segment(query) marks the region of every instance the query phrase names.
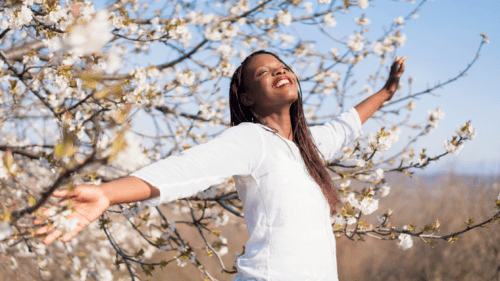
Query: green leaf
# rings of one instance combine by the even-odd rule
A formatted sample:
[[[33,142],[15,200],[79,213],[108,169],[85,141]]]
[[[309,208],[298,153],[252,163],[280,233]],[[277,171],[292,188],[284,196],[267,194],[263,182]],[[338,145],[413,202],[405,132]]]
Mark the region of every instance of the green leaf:
[[[36,201],[34,197],[28,194],[28,198],[29,204],[30,207],[35,205],[36,203]]]

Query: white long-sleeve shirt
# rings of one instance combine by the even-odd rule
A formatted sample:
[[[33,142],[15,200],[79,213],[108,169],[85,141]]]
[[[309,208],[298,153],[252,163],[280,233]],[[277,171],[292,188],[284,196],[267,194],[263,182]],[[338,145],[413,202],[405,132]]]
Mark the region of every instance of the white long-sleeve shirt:
[[[234,280],[284,280],[288,281],[321,280],[338,280],[335,241],[330,221],[330,208],[319,186],[310,176],[295,143],[271,132],[265,125],[245,122],[226,130],[215,139],[182,152],[179,156],[171,156],[130,174],[151,184],[160,190],[160,196],[143,202],[151,206],[193,195],[232,176],[238,193],[243,205],[244,216],[249,234],[245,254],[239,257],[237,261],[238,274]],[[361,122],[357,111],[353,108],[323,125],[309,127],[314,142],[326,160],[330,160],[338,150],[361,135]]]

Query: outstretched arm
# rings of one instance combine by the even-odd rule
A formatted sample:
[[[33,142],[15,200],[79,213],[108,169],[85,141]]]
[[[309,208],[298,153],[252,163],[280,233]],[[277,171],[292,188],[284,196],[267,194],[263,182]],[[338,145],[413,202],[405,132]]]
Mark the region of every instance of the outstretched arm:
[[[155,187],[136,177],[131,176],[109,182],[99,186],[95,185],[83,185],[75,186],[71,193],[67,189],[55,191],[52,195],[62,199],[57,205],[61,205],[70,199],[74,204],[74,211],[65,218],[68,220],[78,219],[78,222],[75,229],[68,233],[63,235],[62,239],[63,243],[69,240],[80,231],[102,215],[110,205],[140,201],[156,197],[160,195],[160,191]],[[34,233],[37,235],[48,235],[42,240],[45,245],[50,244],[63,234],[56,226],[43,226]],[[55,206],[42,210],[42,214],[46,217],[50,217]],[[37,225],[43,223],[44,219],[35,219],[34,224]]]
[[[362,124],[369,118],[370,118],[377,109],[386,101],[390,100],[394,94],[397,89],[399,82],[401,76],[404,71],[405,67],[405,62],[406,56],[400,58],[396,57],[395,61],[391,67],[389,78],[383,88],[379,91],[366,99],[354,107],[358,113]]]
[[[149,206],[155,206],[163,202],[167,202],[192,195],[224,180],[233,175],[248,175],[256,171],[264,155],[264,144],[259,130],[255,124],[247,123],[229,128],[213,140],[184,151],[180,155],[168,157],[134,172],[131,176],[107,183],[100,186],[90,185],[78,185],[71,193],[66,189],[54,192],[53,196],[63,199],[58,204],[58,206],[69,200],[74,202],[72,213],[65,211],[61,213],[67,220],[61,220],[59,215],[52,219],[60,226],[43,226],[36,231],[36,235],[47,235],[43,241],[44,244],[50,244],[63,234],[62,241],[65,242],[102,215],[110,205],[140,201]],[[53,207],[41,211],[46,218],[55,215]],[[33,222],[37,225],[43,223],[45,219],[37,219]],[[77,226],[74,230],[64,233],[73,227]]]

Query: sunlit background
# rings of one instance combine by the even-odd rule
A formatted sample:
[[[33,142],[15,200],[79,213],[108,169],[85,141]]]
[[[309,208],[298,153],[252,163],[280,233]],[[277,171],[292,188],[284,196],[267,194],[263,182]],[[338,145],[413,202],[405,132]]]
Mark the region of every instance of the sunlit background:
[[[405,44],[397,50],[397,56],[407,56],[406,63],[407,67],[402,79],[404,86],[397,94],[407,95],[409,89],[408,78],[413,77],[412,92],[415,93],[456,76],[473,61],[482,38],[480,34],[485,34],[491,43],[484,45],[477,60],[464,77],[415,100],[416,108],[412,114],[411,123],[425,126],[429,110],[439,107],[445,114],[438,127],[430,134],[421,138],[414,147],[416,153],[420,153],[424,147],[428,156],[434,156],[445,152],[443,142],[454,134],[456,126],[465,124],[468,120],[472,121],[471,125],[478,130],[478,135],[474,140],[466,142],[465,146],[458,155],[449,155],[417,172],[422,173],[436,173],[450,171],[469,174],[496,175],[500,172],[500,114],[497,109],[500,105],[500,95],[498,77],[500,77],[500,35],[498,22],[500,10],[500,2],[496,0],[468,1],[439,0],[426,3],[418,13],[418,17],[407,21],[402,31],[407,37]],[[383,26],[389,27],[398,16],[406,16],[416,7],[417,3],[380,0],[370,2],[373,7],[363,10],[354,8],[347,14],[336,13],[337,26],[327,28],[329,33],[342,39],[344,35],[360,29],[354,22],[355,17],[361,18],[362,14],[372,22],[367,26],[371,29],[365,36],[369,39],[377,39],[384,33]],[[358,81],[350,93],[361,92],[369,74],[373,74],[379,66],[379,59],[372,56],[361,62],[354,73],[354,79]],[[290,34],[298,38],[315,41],[319,36],[317,28],[290,29]],[[144,64],[152,58],[155,64],[169,61],[168,57],[159,49],[152,47],[150,56],[137,58],[135,62]],[[398,152],[405,144],[411,131],[403,129],[398,143],[391,148],[385,155]],[[316,49],[327,50],[334,48],[346,48],[333,41],[321,41],[314,44]],[[365,133],[378,131],[382,125],[370,119],[363,127]],[[338,106],[333,96],[320,112],[327,115],[329,106],[333,110]],[[347,101],[347,106],[354,106],[367,96],[355,96]],[[134,125],[140,124],[141,131],[149,130],[148,126],[138,117]],[[227,98],[229,78],[226,83],[222,83],[221,93]],[[394,121],[405,119],[406,111],[400,116],[394,116]],[[104,4],[95,0],[96,10]],[[241,61],[236,57],[231,61],[238,65]],[[313,1],[313,10],[318,3]],[[225,116],[229,121],[229,112]]]

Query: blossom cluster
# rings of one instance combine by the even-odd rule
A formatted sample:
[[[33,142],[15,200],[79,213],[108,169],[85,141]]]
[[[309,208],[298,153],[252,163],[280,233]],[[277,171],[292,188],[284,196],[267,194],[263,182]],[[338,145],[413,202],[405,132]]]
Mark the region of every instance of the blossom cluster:
[[[411,237],[411,235],[403,233],[399,235],[398,238],[400,241],[398,244],[399,248],[403,249],[401,250],[406,250],[412,247],[413,245],[413,241]],[[405,225],[403,228],[403,230],[407,230],[407,226]]]
[[[394,127],[390,130],[386,131],[384,126],[376,135],[371,132],[368,136],[368,144],[365,148],[366,153],[381,153],[389,150],[392,145],[398,141],[400,132],[400,128]]]
[[[429,119],[428,123],[431,127],[436,128],[438,127],[438,122],[444,118],[445,114],[445,113],[441,111],[439,107],[434,111],[430,110],[428,111]]]
[[[280,54],[300,78],[307,122],[319,123],[334,116],[318,116],[326,99],[337,99],[339,106],[332,115],[341,111],[356,85],[353,73],[357,63],[375,54],[383,66],[407,40],[401,29],[411,18],[388,19],[389,28],[380,39],[373,41],[374,23],[364,14],[350,21],[356,32],[341,30],[335,27],[354,10],[362,13],[374,7],[369,0],[345,1],[249,1],[241,0],[206,3],[202,1],[115,1],[106,7],[87,1],[57,1],[26,0],[22,1],[4,1],[0,15],[0,43],[3,54],[0,63],[0,151],[0,182],[2,201],[0,213],[0,254],[6,256],[11,268],[23,267],[18,258],[30,257],[45,279],[58,279],[47,269],[57,265],[65,275],[73,279],[116,280],[115,269],[109,266],[114,261],[118,271],[126,271],[123,261],[132,261],[131,273],[140,262],[144,272],[148,272],[148,262],[156,252],[171,251],[178,266],[193,264],[207,276],[209,271],[203,265],[183,232],[184,227],[201,236],[211,250],[220,256],[227,254],[229,243],[219,229],[234,222],[242,223],[231,214],[243,215],[232,178],[188,198],[169,204],[173,214],[160,214],[162,207],[153,211],[139,203],[132,205],[124,204],[107,212],[102,220],[94,222],[67,243],[54,242],[55,249],[69,253],[67,260],[29,235],[34,229],[29,215],[14,221],[9,216],[13,210],[31,206],[58,178],[77,184],[98,184],[120,178],[155,161],[211,139],[215,134],[230,125],[226,87],[236,68],[247,55],[259,49],[266,49]],[[391,188],[385,177],[386,166],[394,165],[396,157],[384,159],[379,155],[389,150],[399,138],[401,123],[394,122],[390,130],[385,127],[356,144],[354,148],[345,148],[340,159],[329,167],[344,180],[340,185],[347,207],[331,219],[339,226],[357,224],[367,226],[360,218],[379,210],[379,201],[390,193]],[[458,153],[466,140],[472,140],[477,134],[476,129],[467,124],[456,128],[456,139],[445,142],[445,151]],[[78,219],[71,219],[71,210],[51,213],[51,221],[60,231],[69,232],[77,227]],[[363,94],[372,94],[382,76],[376,73],[363,88]],[[429,112],[429,126],[435,128],[444,115],[439,109]],[[305,27],[321,34],[315,42],[307,40],[300,32]],[[403,152],[402,170],[410,167],[413,151],[409,149]],[[398,236],[402,250],[411,247],[412,238],[403,233]],[[371,187],[366,193],[350,185],[352,180]],[[418,161],[421,166],[428,163],[424,150]],[[416,103],[410,102],[406,108],[413,111]],[[132,218],[133,227],[122,218]],[[191,210],[196,218],[189,222]],[[200,234],[196,226],[204,228]]]

